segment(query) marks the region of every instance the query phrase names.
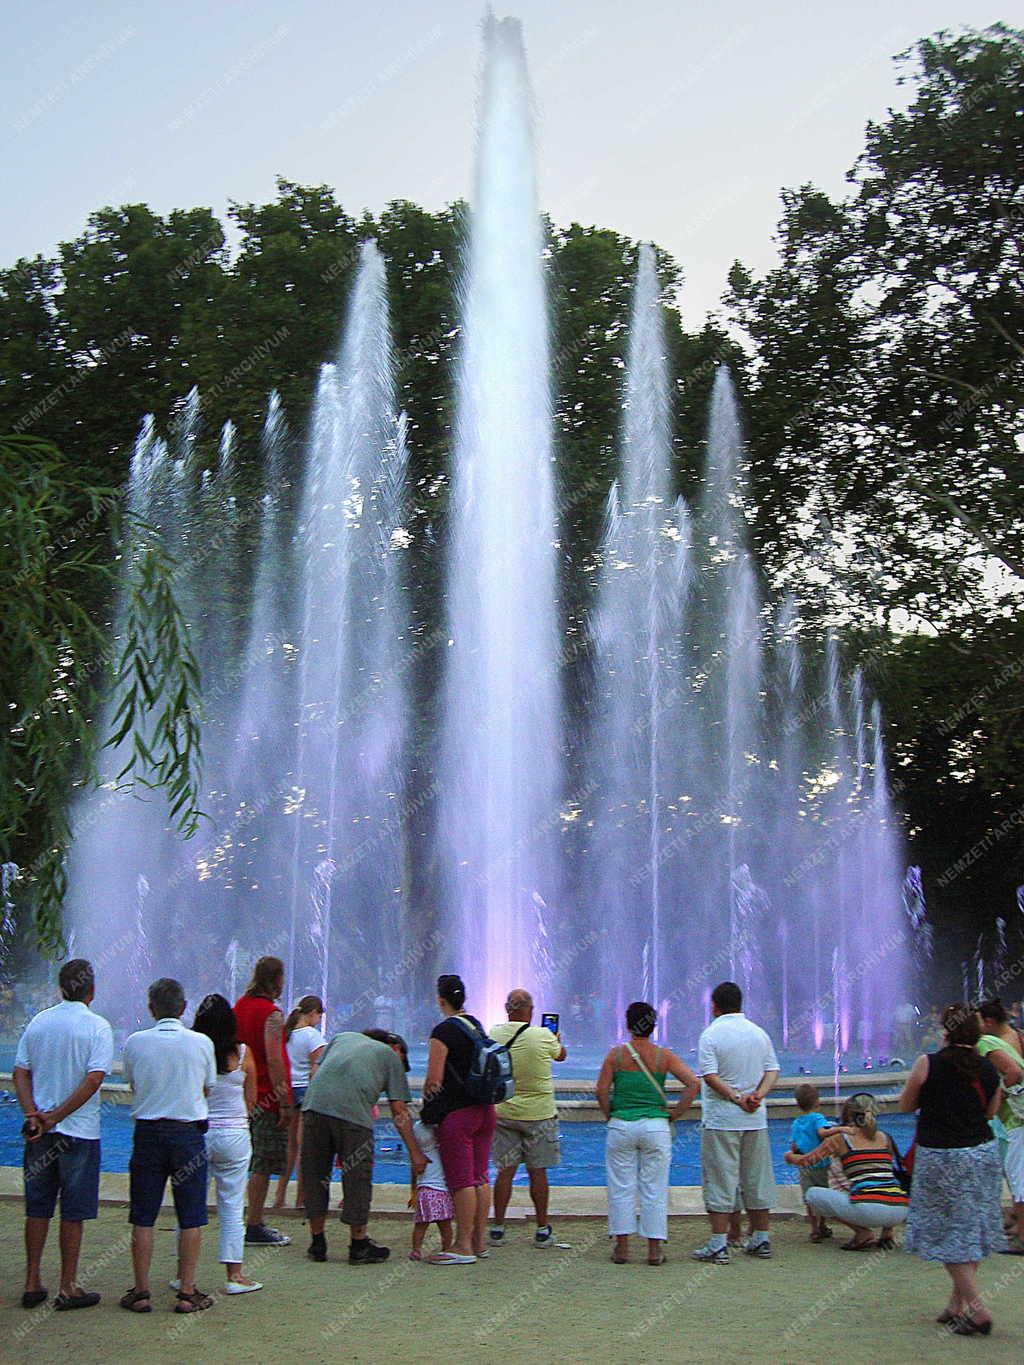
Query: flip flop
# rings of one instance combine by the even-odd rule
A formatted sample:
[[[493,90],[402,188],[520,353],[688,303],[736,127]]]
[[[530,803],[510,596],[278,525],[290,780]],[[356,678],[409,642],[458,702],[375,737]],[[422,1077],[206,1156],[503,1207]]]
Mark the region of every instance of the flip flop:
[[[428,1264],[437,1265],[466,1265],[476,1263],[477,1257],[473,1255],[466,1255],[449,1251],[432,1253],[428,1258]]]

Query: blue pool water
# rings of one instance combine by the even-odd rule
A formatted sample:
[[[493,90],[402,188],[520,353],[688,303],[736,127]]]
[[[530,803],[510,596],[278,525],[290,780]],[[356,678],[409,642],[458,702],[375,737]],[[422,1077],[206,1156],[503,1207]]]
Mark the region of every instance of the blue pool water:
[[[553,1185],[601,1185],[605,1184],[604,1151],[605,1141],[604,1124],[593,1122],[566,1122],[561,1125],[562,1164],[549,1173]],[[130,1153],[132,1125],[127,1106],[105,1103],[102,1120],[102,1170],[112,1172],[126,1172]],[[380,1183],[406,1184],[409,1180],[409,1167],[402,1144],[391,1124],[383,1120],[376,1125],[375,1180]],[[676,1125],[671,1172],[672,1185],[698,1185],[700,1181],[699,1152],[699,1126],[691,1121]],[[0,1092],[0,1165],[19,1166],[22,1160],[21,1113],[12,1092]],[[771,1120],[769,1129],[775,1172],[778,1183],[796,1183],[797,1171],[784,1162],[783,1155],[790,1145],[790,1120]],[[895,1139],[903,1151],[911,1144],[915,1119],[906,1115],[887,1115],[881,1124]],[[517,1183],[526,1182],[522,1168],[517,1175]]]

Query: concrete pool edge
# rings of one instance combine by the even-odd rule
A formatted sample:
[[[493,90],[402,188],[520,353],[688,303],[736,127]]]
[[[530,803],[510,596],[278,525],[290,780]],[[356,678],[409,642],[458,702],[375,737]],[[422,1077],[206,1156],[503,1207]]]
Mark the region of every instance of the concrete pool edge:
[[[552,1186],[550,1194],[550,1213],[553,1220],[599,1217],[607,1214],[607,1192],[604,1186]],[[408,1207],[409,1189],[405,1184],[374,1184],[372,1216],[411,1222],[411,1212]],[[669,1188],[669,1218],[705,1218],[701,1187],[676,1185]],[[128,1174],[124,1172],[103,1172],[100,1183],[100,1206],[128,1207]],[[21,1166],[0,1166],[0,1204],[21,1203],[23,1198]],[[803,1209],[799,1185],[777,1185],[778,1199],[772,1214],[781,1217],[801,1217]],[[527,1187],[513,1187],[512,1201],[507,1216],[509,1222],[524,1223],[532,1216]],[[301,1212],[292,1208],[268,1211],[269,1221],[282,1220],[300,1225],[303,1219]],[[165,1211],[173,1207],[168,1193],[164,1201]],[[215,1211],[215,1202],[208,1198],[208,1210]],[[294,1199],[294,1185],[289,1188],[289,1199]]]

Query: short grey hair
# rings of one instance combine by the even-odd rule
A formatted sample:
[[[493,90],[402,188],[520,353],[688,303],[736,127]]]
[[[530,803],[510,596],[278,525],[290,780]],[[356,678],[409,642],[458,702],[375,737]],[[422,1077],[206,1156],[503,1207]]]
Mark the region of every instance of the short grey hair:
[[[149,1008],[156,1018],[178,1018],[183,1013],[186,1003],[184,990],[180,982],[172,978],[161,978],[150,985],[148,993]]]

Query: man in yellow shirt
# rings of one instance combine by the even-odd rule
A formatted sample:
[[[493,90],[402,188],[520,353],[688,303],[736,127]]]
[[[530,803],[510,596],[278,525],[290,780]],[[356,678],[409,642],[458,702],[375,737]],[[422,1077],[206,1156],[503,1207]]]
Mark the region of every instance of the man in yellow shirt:
[[[552,1064],[564,1060],[567,1054],[559,1036],[546,1028],[532,1026],[533,1001],[528,991],[519,987],[509,993],[506,1003],[508,1022],[494,1025],[489,1032],[492,1039],[509,1045],[515,1089],[514,1097],[496,1106],[497,1121],[492,1156],[498,1171],[493,1190],[494,1220],[489,1232],[490,1244],[499,1245],[505,1241],[504,1221],[516,1169],[524,1161],[529,1175],[530,1191],[537,1223],[533,1244],[544,1247],[553,1244],[553,1232],[548,1221],[549,1182],[546,1170],[559,1164],[560,1154]]]

